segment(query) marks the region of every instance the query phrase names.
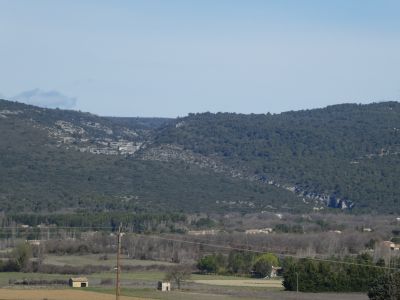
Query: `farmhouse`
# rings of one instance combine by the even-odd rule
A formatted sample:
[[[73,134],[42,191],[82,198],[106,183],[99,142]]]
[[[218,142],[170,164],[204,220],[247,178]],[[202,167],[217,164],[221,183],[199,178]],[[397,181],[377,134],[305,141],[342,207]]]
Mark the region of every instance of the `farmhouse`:
[[[392,249],[390,250],[399,251],[400,249],[400,244],[397,244],[393,242],[389,241],[383,241],[382,244],[386,247]]]
[[[26,240],[27,243],[32,246],[40,246],[41,242],[40,240]]]
[[[159,281],[158,284],[157,289],[161,291],[171,291],[171,286],[170,282]]]
[[[78,277],[74,278],[70,278],[69,280],[69,284],[70,286],[75,288],[78,287],[88,287],[88,279],[85,277]]]

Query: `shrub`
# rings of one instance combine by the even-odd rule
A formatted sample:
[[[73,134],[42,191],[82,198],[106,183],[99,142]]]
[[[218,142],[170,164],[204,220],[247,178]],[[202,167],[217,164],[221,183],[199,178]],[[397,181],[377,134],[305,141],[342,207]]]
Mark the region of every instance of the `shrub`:
[[[378,277],[371,285],[368,291],[368,297],[372,300],[400,299],[400,272],[393,274],[387,274],[383,276]]]

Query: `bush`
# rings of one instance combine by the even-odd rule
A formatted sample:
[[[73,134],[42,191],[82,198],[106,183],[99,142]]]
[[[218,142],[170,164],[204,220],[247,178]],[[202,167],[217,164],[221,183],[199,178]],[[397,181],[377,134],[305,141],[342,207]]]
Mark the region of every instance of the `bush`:
[[[18,264],[13,260],[9,260],[4,262],[2,261],[0,261],[0,272],[19,272],[20,270],[20,268]]]
[[[211,255],[208,255],[203,257],[198,261],[197,266],[197,267],[201,272],[206,273],[216,273],[220,274],[225,272],[226,261],[225,257],[221,254],[215,254]]]
[[[267,253],[262,255],[257,258],[254,264],[253,269],[254,272],[257,277],[269,277],[271,273],[273,265],[275,267],[279,266],[279,262],[277,256],[271,253]]]
[[[31,269],[30,260],[32,257],[32,249],[30,245],[28,243],[24,242],[19,244],[13,249],[12,254],[13,260],[18,267],[19,270],[24,271],[28,271]]]
[[[45,280],[41,279],[28,279],[16,280],[10,279],[9,282],[9,284],[18,285],[68,285],[68,280],[60,279]]]
[[[379,265],[373,264],[372,257],[366,254],[361,254],[356,259],[348,257],[344,260],[335,262],[333,257],[330,261],[317,261],[310,259],[301,259],[297,261],[290,259],[284,260],[284,279],[283,284],[286,290],[296,290],[297,286],[297,274],[299,279],[299,291],[306,292],[367,292],[372,282],[376,279],[384,275],[384,269],[377,267],[382,265],[382,261],[379,261]]]
[[[371,285],[368,291],[368,297],[372,300],[400,299],[400,272],[393,274],[386,274],[375,279],[375,280]]]

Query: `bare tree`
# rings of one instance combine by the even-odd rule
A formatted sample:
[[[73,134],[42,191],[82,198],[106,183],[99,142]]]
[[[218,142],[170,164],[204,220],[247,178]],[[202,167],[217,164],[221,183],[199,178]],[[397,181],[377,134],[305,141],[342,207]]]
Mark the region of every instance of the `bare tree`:
[[[191,274],[191,268],[188,266],[183,265],[179,265],[177,266],[171,267],[167,273],[166,274],[165,279],[169,281],[173,281],[176,283],[178,290],[179,288],[180,290],[182,281],[183,281],[190,278]]]

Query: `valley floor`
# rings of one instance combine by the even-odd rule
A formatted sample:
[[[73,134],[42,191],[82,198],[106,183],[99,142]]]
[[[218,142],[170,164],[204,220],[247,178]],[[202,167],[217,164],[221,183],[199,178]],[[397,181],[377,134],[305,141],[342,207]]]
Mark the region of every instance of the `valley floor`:
[[[365,300],[369,298],[365,295],[361,294],[344,294],[322,293],[301,293],[297,294],[293,292],[275,291],[252,291],[248,290],[245,292],[226,290],[221,294],[214,291],[207,292],[207,288],[203,292],[185,291],[160,292],[148,289],[124,289],[120,300],[158,299],[173,300],[182,300],[186,299],[197,300],[210,300],[261,299],[268,299],[273,300],[277,299],[284,300],[335,300],[339,299],[344,300]],[[45,299],[52,300],[72,300],[83,299],[110,300],[115,299],[112,289],[108,289],[96,288],[88,290],[56,289],[49,289],[41,288],[29,289],[2,288],[0,291],[0,300],[41,300]]]

